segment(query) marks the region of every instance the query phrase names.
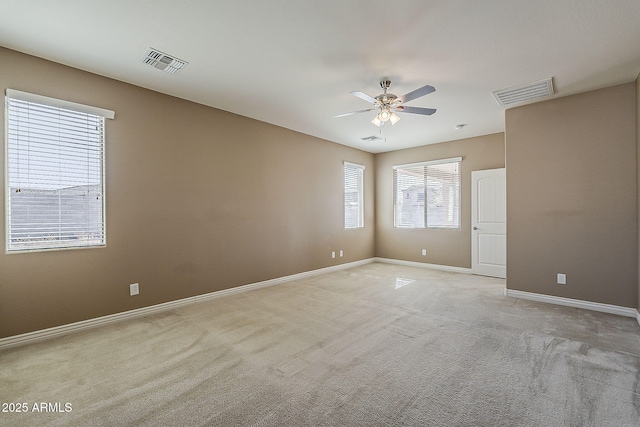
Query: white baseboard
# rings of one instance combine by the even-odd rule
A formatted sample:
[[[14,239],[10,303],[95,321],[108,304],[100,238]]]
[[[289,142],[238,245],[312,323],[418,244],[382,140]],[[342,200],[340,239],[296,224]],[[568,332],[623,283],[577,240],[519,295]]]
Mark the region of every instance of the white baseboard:
[[[199,302],[206,301],[231,295],[302,279],[347,269],[375,262],[433,269],[466,274],[472,274],[472,269],[376,257],[277,278],[204,294],[137,309],[36,331],[0,339],[0,351],[9,348],[32,343],[105,325],[174,309]],[[597,311],[635,318],[640,326],[640,313],[636,309],[618,306],[552,296],[508,289],[504,288],[504,295],[512,297]]]
[[[513,297],[522,299],[559,305],[601,312],[635,318],[640,326],[640,315],[635,308],[626,307],[567,298],[516,290],[508,289],[505,288],[504,293],[505,296]]]
[[[466,268],[451,266],[418,262],[384,258],[377,257],[373,259],[376,262],[394,264],[415,267],[425,268],[445,271],[459,273],[468,274],[472,274],[472,270],[470,268]]]
[[[18,335],[0,339],[0,351],[8,348],[32,343],[105,325],[173,309],[200,302],[280,284],[342,270],[374,262],[374,258],[362,260],[333,266],[296,274],[245,285],[186,298],[146,307],[77,322]]]

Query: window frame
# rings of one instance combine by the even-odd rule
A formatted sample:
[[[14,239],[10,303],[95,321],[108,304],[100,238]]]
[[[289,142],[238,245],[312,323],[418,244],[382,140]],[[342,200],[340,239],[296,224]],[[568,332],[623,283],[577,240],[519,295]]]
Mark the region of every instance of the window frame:
[[[6,88],[5,97],[5,133],[4,137],[5,155],[4,167],[5,186],[5,253],[9,254],[106,247],[106,191],[105,174],[106,152],[106,119],[115,119],[115,113],[110,110]],[[99,217],[86,202],[85,204],[87,216],[95,215],[100,232],[96,242],[86,241],[81,244],[73,244],[71,237],[65,242],[58,233],[55,239],[48,239],[40,235],[29,245],[21,245],[13,240],[15,231],[12,231],[12,187],[16,184],[12,175],[14,170],[19,167],[12,160],[10,154],[21,135],[13,131],[12,126],[22,122],[27,123],[27,130],[32,131],[28,126],[40,124],[45,120],[41,117],[31,121],[14,117],[20,112],[28,111],[32,108],[47,111],[43,114],[70,114],[78,118],[78,115],[85,115],[87,119],[100,124],[100,128],[96,132],[99,136],[92,140],[88,137],[81,140],[82,150],[89,155],[88,149],[99,155],[98,160],[87,160],[82,164],[88,167],[92,163],[100,169],[94,169],[93,177],[99,177],[99,196],[100,200]],[[63,145],[61,137],[52,138],[47,134],[44,149],[59,148]],[[71,119],[59,120],[51,129],[59,131],[61,125],[70,126]],[[91,226],[86,222],[86,227],[71,234],[73,238],[91,231]],[[30,187],[28,183],[24,190],[47,191],[57,191],[53,186],[49,189]],[[30,148],[34,142],[29,136],[22,140]],[[80,127],[71,126],[75,130],[87,129],[91,125],[83,123]],[[60,190],[71,189],[75,186],[57,188],[59,198],[61,197]],[[86,184],[76,184],[75,188],[85,185],[97,186],[86,180]],[[60,200],[55,208],[60,216]],[[53,226],[63,224],[55,221],[47,224]],[[32,172],[27,172],[24,176],[29,180]],[[69,161],[66,157],[59,157],[59,161]],[[55,172],[59,177],[63,168]],[[87,187],[84,196],[90,194]],[[67,212],[71,212],[73,208],[68,208]],[[43,212],[52,212],[44,208]],[[21,153],[24,148],[17,148]],[[72,198],[69,203],[74,203]],[[17,200],[13,200],[14,206]]]
[[[449,158],[419,162],[407,164],[394,165],[392,175],[392,191],[393,227],[397,229],[420,230],[433,230],[437,229],[444,230],[461,230],[461,207],[462,201],[461,197],[462,177],[462,157]],[[452,164],[457,162],[458,166],[457,176],[458,175],[456,196],[455,203],[457,221],[457,225],[453,226],[428,226],[428,208],[426,200],[427,197],[424,191],[422,191],[424,226],[400,225],[398,216],[400,207],[398,205],[397,198],[398,194],[397,171],[403,169],[423,167],[425,177],[422,186],[426,189],[428,185],[427,167],[445,164]]]
[[[345,230],[351,230],[364,228],[364,174],[365,166],[358,164],[345,161],[343,163],[343,200],[344,204],[343,213],[343,222]],[[350,169],[354,173],[358,174],[359,185],[356,190],[358,194],[358,203],[357,226],[348,226],[347,219],[349,215],[347,213],[347,193],[348,189],[347,187],[348,173],[346,172]]]

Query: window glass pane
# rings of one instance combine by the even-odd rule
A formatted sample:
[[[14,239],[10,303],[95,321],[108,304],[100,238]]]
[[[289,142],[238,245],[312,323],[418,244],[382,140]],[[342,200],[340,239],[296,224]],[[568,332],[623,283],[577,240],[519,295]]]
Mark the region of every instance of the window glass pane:
[[[432,164],[428,162],[394,167],[394,226],[402,228],[460,228],[460,186],[459,161]]]
[[[396,203],[395,214],[397,227],[416,228],[423,228],[425,224],[425,215],[424,210],[425,200],[424,167],[408,167],[394,170],[394,183]]]
[[[427,222],[427,227],[442,228],[459,228],[459,188],[460,184],[459,167],[459,163],[445,163],[426,167],[427,175],[427,210],[426,214]]]
[[[356,228],[364,227],[364,214],[363,191],[363,178],[364,166],[344,162],[344,201],[345,229]]]
[[[7,121],[7,176],[6,191],[7,251],[16,251],[105,245],[104,218],[103,171],[104,143],[104,117],[7,97],[6,101]]]

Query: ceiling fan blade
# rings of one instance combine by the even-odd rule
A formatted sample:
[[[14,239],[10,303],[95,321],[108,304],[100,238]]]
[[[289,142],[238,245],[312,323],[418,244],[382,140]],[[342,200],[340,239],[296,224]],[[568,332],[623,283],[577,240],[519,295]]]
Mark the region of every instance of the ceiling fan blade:
[[[362,92],[358,91],[351,91],[350,93],[370,103],[375,104],[377,103],[377,100],[374,98]]]
[[[436,109],[420,107],[404,106],[400,106],[396,108],[398,112],[417,114],[424,115],[430,115],[434,114],[437,110]]]
[[[352,115],[362,113],[372,111],[377,109],[373,108],[369,108],[371,109],[367,109],[350,112],[335,115],[332,117],[337,118]]]
[[[406,94],[400,97],[399,98],[402,103],[405,103],[417,98],[424,96],[431,93],[435,91],[434,87],[430,85],[426,85]]]

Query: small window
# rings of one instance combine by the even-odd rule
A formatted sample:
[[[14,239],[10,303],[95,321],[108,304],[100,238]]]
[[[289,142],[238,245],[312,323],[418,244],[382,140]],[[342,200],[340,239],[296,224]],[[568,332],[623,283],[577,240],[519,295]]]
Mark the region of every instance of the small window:
[[[345,229],[361,228],[364,227],[364,209],[363,194],[364,166],[352,163],[344,162],[344,202],[345,224]]]
[[[105,246],[104,162],[105,118],[114,118],[114,112],[97,108],[8,89],[5,100],[7,124],[6,137],[6,180],[5,189],[6,227],[7,231],[6,246],[8,252],[101,246]]]
[[[461,158],[455,158],[404,165],[393,166],[394,216],[394,226],[400,228],[443,228],[456,229],[460,228],[460,166]]]

